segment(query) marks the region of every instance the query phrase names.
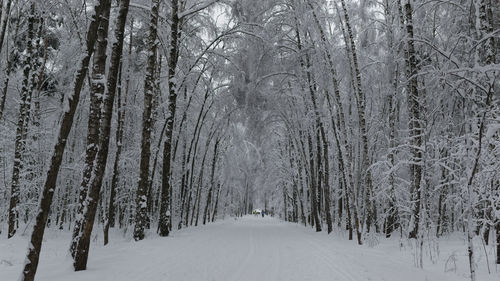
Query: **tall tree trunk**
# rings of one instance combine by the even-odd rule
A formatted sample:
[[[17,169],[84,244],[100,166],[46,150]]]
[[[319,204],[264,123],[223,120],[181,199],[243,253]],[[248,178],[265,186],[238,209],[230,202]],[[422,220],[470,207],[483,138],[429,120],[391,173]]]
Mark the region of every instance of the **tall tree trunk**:
[[[78,206],[77,213],[79,217],[76,221],[73,229],[72,242],[70,248],[70,253],[74,256],[77,244],[82,231],[83,214],[86,208],[84,203],[88,195],[89,186],[98,150],[99,142],[100,125],[101,117],[102,99],[104,92],[104,82],[106,55],[108,27],[109,25],[109,10],[111,6],[110,0],[103,9],[100,15],[95,54],[93,60],[92,76],[89,80],[90,96],[90,105],[88,117],[87,133],[85,159],[81,184],[79,189]],[[104,65],[99,66],[99,62]],[[98,56],[101,56],[100,61]]]
[[[198,188],[197,194],[196,215],[195,226],[198,226],[200,210],[201,202],[201,193],[203,186],[200,184],[199,183]],[[191,219],[191,226],[193,223],[194,212]]]
[[[287,205],[288,205],[286,184],[283,184],[282,190],[283,198],[284,209],[283,210],[283,215],[284,221],[289,221],[288,214]]]
[[[209,151],[209,148],[212,137],[216,134],[215,133],[214,129],[215,121],[210,129],[210,135],[205,144],[205,149],[202,160],[198,177],[198,184],[199,188],[203,186],[203,181],[206,157]],[[213,191],[213,186],[210,186],[207,196],[207,200],[202,220],[203,220],[203,224],[206,224],[207,220],[210,221],[210,212],[207,213],[207,209],[209,211],[212,203]],[[196,227],[198,224],[198,218],[200,210],[200,206],[198,206],[198,211],[196,219]],[[201,198],[199,202],[198,200],[198,205],[200,205]]]
[[[310,133],[308,137],[309,149],[310,164],[311,170],[310,176],[311,182],[311,200],[313,216],[314,223],[316,227],[316,231],[321,231],[321,224],[318,216],[319,214],[317,196],[317,190],[318,186],[315,184],[321,181],[319,177],[317,182],[316,178],[315,180],[313,153],[312,146],[312,142]],[[307,82],[310,96],[313,104],[313,108],[316,119],[316,127],[321,130],[323,128],[319,114],[315,96],[316,84],[312,75],[310,71],[311,67],[311,63],[308,54],[306,54],[306,59],[300,58],[300,63],[306,74]],[[295,32],[297,43],[297,47],[300,52],[303,48],[299,31],[298,25],[298,21],[296,18],[296,23]],[[319,174],[321,167],[316,167]],[[320,154],[319,149],[316,153]]]
[[[105,90],[106,54],[108,42],[108,31],[111,2],[102,12],[97,35],[96,49],[93,59],[93,64],[90,82],[90,93],[91,101],[88,121],[88,125],[86,165],[84,169],[84,175],[80,192],[78,214],[73,233],[73,238],[70,250],[74,260],[73,264],[76,271],[86,269],[86,254],[84,250],[86,242],[87,231],[93,228],[93,220],[91,226],[89,220],[92,215],[92,208],[89,204],[97,206],[97,200],[91,186],[96,175],[94,171],[98,162],[97,158],[100,142],[100,136],[103,133],[101,129],[103,98]]]
[[[14,45],[7,59],[7,63],[4,78],[2,91],[2,95],[0,99],[0,120],[2,119],[4,112],[7,95],[12,69],[13,71],[13,61],[15,57],[15,55],[17,51],[17,47],[15,46]],[[18,33],[21,22],[22,21],[16,21],[15,31],[14,32],[13,41],[16,42],[18,38]],[[7,47],[7,53],[8,51],[8,45]],[[7,43],[5,44],[8,44],[8,40]]]
[[[31,105],[31,91],[30,81],[32,68],[33,42],[35,34],[34,28],[35,22],[35,5],[32,1],[28,21],[28,40],[26,50],[26,57],[23,63],[23,78],[19,108],[19,113],[16,131],[15,146],[15,151],[12,176],[11,185],[11,190],[8,221],[8,239],[14,236],[16,232],[18,221],[18,209],[20,190],[20,174],[23,167],[23,156],[26,146],[27,133],[29,125],[29,117]]]
[[[188,180],[191,171],[189,170],[187,170],[186,175],[186,188],[189,189],[189,193],[184,193],[187,194],[187,200],[185,206],[185,211],[184,224],[187,228],[188,224],[188,220],[191,208],[191,202],[193,195],[193,190],[191,186],[189,185],[188,184]],[[180,217],[182,221],[182,216],[180,216]]]
[[[364,190],[365,208],[364,223],[367,227],[367,231],[369,231],[371,224],[376,222],[371,221],[376,212],[372,209],[374,205],[372,207],[372,178],[370,169],[369,154],[369,146],[365,113],[366,115],[366,101],[362,87],[361,73],[359,68],[355,41],[349,17],[344,0],[341,0],[341,4],[343,10],[349,41],[345,43],[350,46],[354,73],[356,82],[357,98],[357,103],[359,122],[361,133],[362,145],[361,143],[362,151],[362,170],[364,178]]]
[[[117,94],[118,94],[117,99],[117,120],[117,126],[115,135],[116,147],[115,157],[113,167],[108,207],[104,225],[103,244],[107,245],[109,241],[109,228],[115,226],[115,209],[116,187],[118,183],[119,169],[119,162],[122,148],[124,117],[125,111],[121,108],[125,106],[126,100],[122,106],[121,91],[121,80],[122,70],[120,70]]]
[[[171,31],[169,49],[168,81],[169,97],[169,101],[167,121],[166,138],[164,145],[163,158],[162,183],[160,211],[159,228],[158,232],[160,236],[168,236],[169,232],[168,227],[170,219],[170,215],[167,211],[169,208],[169,197],[171,181],[171,158],[172,140],[175,116],[176,111],[177,91],[175,80],[176,70],[178,59],[178,46],[180,22],[178,0],[171,0]]]
[[[311,205],[311,217],[312,215],[311,222],[315,227],[317,232],[321,232],[321,223],[319,219],[317,207],[317,190],[315,174],[314,155],[312,140],[310,133],[308,133],[308,138],[309,158],[310,172],[309,179],[310,177]],[[315,167],[318,168],[319,170],[319,167]]]
[[[358,244],[362,245],[362,236],[360,224],[358,194],[356,186],[358,185],[354,180],[354,170],[353,147],[349,145],[348,140],[349,136],[353,136],[353,128],[351,120],[349,120],[349,124],[347,128],[345,121],[344,112],[340,110],[341,102],[338,102],[339,106],[339,127],[344,137],[344,154],[343,158],[345,163],[343,168],[346,172],[350,180],[343,183],[348,184],[346,193],[352,203],[346,205],[347,210],[352,210],[353,223],[356,230]],[[344,37],[346,54],[348,58],[352,57],[348,42],[347,35],[344,26],[340,11],[336,6],[340,24],[340,28]],[[349,62],[349,68],[351,75],[351,82],[352,87],[356,92],[356,88],[354,80],[354,73],[353,66]],[[348,96],[348,116],[352,116],[352,108],[351,104],[352,96]],[[336,93],[335,94],[336,99],[339,99],[340,95]],[[330,65],[331,73],[334,68]],[[339,135],[339,140],[341,136]]]
[[[132,18],[130,22],[129,48],[128,52],[129,62],[125,84],[125,94],[123,103],[122,105],[121,92],[122,62],[120,65],[120,71],[118,85],[118,102],[117,100],[118,123],[116,131],[116,145],[117,149],[115,155],[113,167],[111,186],[108,210],[106,222],[104,229],[104,246],[109,242],[109,227],[115,228],[115,217],[116,209],[115,205],[116,191],[118,184],[120,172],[119,169],[119,164],[122,150],[125,121],[127,101],[130,81],[130,67],[132,48],[134,18]]]
[[[98,146],[98,151],[92,178],[90,182],[90,189],[86,201],[87,210],[83,214],[82,232],[78,241],[74,258],[74,267],[76,271],[86,269],[91,235],[93,227],[99,199],[100,192],[106,168],[109,147],[110,133],[114,101],[115,96],[119,70],[122,58],[124,32],[129,6],[129,0],[121,0],[119,10],[116,22],[115,37],[115,41],[112,45],[110,64],[106,88],[103,83],[96,83],[92,80],[93,84],[96,88],[95,93],[104,94],[102,117],[100,121],[100,136]],[[107,34],[106,30],[102,30],[102,35],[98,31],[98,45],[95,57],[94,67],[99,67],[95,74],[93,72],[93,79],[104,80],[106,64]],[[106,23],[102,28],[107,29]]]
[[[198,144],[201,133],[201,129],[204,123],[206,116],[208,113],[212,104],[210,106],[208,110],[204,113],[204,109],[208,97],[209,89],[207,89],[201,108],[198,115],[194,130],[193,137],[192,136],[187,156],[187,163],[191,162],[191,167],[187,171],[183,172],[185,176],[185,184],[189,190],[188,204],[187,202],[185,225],[188,226],[188,219],[190,211],[190,205],[192,197],[195,162],[198,148]],[[196,206],[199,193],[198,194],[199,189],[198,188],[195,194],[195,199],[193,209]],[[194,217],[194,209],[192,213]]]
[[[414,222],[410,229],[409,238],[417,238],[419,230],[420,219],[421,199],[422,160],[423,130],[420,109],[420,97],[418,88],[417,73],[417,61],[414,43],[413,21],[412,17],[413,13],[412,6],[409,0],[405,5],[407,41],[406,59],[408,86],[408,100],[409,122],[409,134],[411,146],[412,164],[410,164],[410,188],[414,204],[413,211]]]
[[[212,196],[212,192],[214,188],[215,184],[215,170],[217,162],[218,150],[219,140],[215,141],[214,149],[212,163],[210,178],[210,188],[208,192],[206,205],[205,206],[203,218],[203,224],[205,224],[211,201]]]
[[[474,181],[479,169],[483,143],[484,131],[486,126],[488,112],[491,111],[491,107],[493,96],[495,92],[494,88],[495,84],[494,80],[488,77],[487,86],[482,89],[478,87],[477,92],[485,92],[486,96],[483,103],[479,106],[482,111],[478,114],[479,124],[477,146],[476,152],[473,161],[470,174],[467,183],[468,198],[467,207],[467,230],[468,252],[470,272],[472,281],[476,281],[476,266],[474,256],[474,247],[473,243],[475,222],[474,221],[474,210],[476,202],[473,201],[474,194],[477,193],[474,187],[476,183]],[[479,24],[476,24],[476,31],[479,36],[492,33],[493,31],[493,19],[491,8],[491,1],[485,0],[478,0],[475,4],[476,14],[476,20]],[[486,42],[484,59],[480,58],[479,53],[479,46],[476,46],[476,50],[475,65],[478,66],[496,64],[496,51],[494,37],[490,37]],[[408,17],[408,10],[411,10],[411,6],[407,2],[406,11]],[[498,250],[499,246],[497,244],[497,264],[498,262]],[[481,41],[484,38],[476,38]],[[497,235],[498,233],[498,225],[497,227]],[[497,243],[499,238],[497,236]]]
[[[147,222],[147,193],[149,180],[150,150],[151,142],[152,118],[153,95],[155,90],[157,49],[157,33],[160,0],[152,0],[152,6],[150,16],[149,39],[148,37],[149,47],[146,74],[144,86],[144,109],[143,113],[141,147],[140,174],[136,198],[136,215],[134,233],[134,239],[137,241],[144,239],[144,232]]]
[[[182,172],[181,177],[180,196],[179,201],[180,206],[178,206],[180,209],[179,221],[178,225],[178,229],[182,229],[182,218],[184,214],[187,194],[186,174],[186,170],[187,152],[187,141],[185,135],[183,138],[182,136],[183,142],[182,149],[182,157],[181,170]]]
[[[1,55],[2,48],[6,33],[9,24],[10,12],[11,8],[12,0],[7,0],[7,2],[5,12],[5,16],[3,20],[1,25],[0,38],[0,53]],[[0,20],[1,18],[1,12],[0,14]],[[3,3],[0,3],[0,7],[1,5]],[[0,9],[1,10],[2,10],[1,6]]]
[[[151,222],[153,215],[153,205],[155,205],[153,199],[153,184],[156,171],[157,162],[157,158],[161,145],[161,141],[163,137],[165,125],[159,135],[159,145],[157,146],[152,170],[148,179],[146,196],[147,200],[146,217],[146,223],[145,228],[149,230],[151,226]],[[160,84],[159,79],[161,72],[162,60],[162,56],[160,55],[158,56],[156,65],[155,74],[156,78],[154,82],[152,108],[151,119],[151,123],[150,127],[154,130],[158,115],[158,105],[160,100],[161,94]]]
[[[324,179],[324,186],[325,208],[327,226],[327,230],[329,234],[333,231],[333,227],[332,216],[330,208],[331,203],[330,199],[331,193],[330,194],[329,175],[329,169],[330,169],[329,165],[328,144],[325,133],[324,128],[322,130],[320,126],[320,130],[323,147],[323,163],[324,169],[323,173]]]
[[[391,5],[388,0],[384,0],[384,10],[386,29],[386,36],[388,52],[386,57],[387,61],[387,75],[389,82],[392,87],[387,97],[388,103],[388,114],[389,134],[389,151],[387,157],[389,161],[391,171],[395,165],[396,135],[397,106],[398,102],[397,98],[399,82],[399,67],[397,61],[396,63],[397,52],[394,48],[394,36],[393,25],[395,21],[395,16],[391,12]],[[397,226],[398,210],[395,192],[396,189],[394,176],[394,172],[390,171],[388,180],[390,185],[389,202],[388,216],[386,220],[386,227],[385,229],[386,237],[390,236],[392,232]]]
[[[213,222],[215,221],[217,217],[217,213],[219,200],[219,196],[221,191],[221,186],[219,182],[218,187],[218,189],[217,189],[215,201],[214,208],[212,216],[211,222]]]
[[[70,249],[73,259],[75,256],[76,250],[83,231],[83,223],[85,222],[84,213],[87,207],[85,204],[89,193],[89,185],[93,175],[93,171],[96,158],[99,147],[99,141],[102,101],[105,86],[104,84],[107,42],[110,9],[111,5],[110,0],[100,13],[99,25],[97,34],[96,49],[94,54],[91,78],[89,83],[90,93],[90,105],[87,130],[87,141],[85,163],[83,170],[83,175],[81,185],[79,190],[78,207],[77,213],[79,218],[75,221]]]
[[[496,220],[496,228],[495,226],[496,232],[496,254],[497,252],[496,260],[496,264],[500,264],[500,220],[498,217]]]
[[[292,193],[293,215],[293,222],[297,223],[298,221],[298,188],[297,179],[296,174],[292,175]],[[296,169],[295,165],[294,148],[293,142],[291,140],[289,143],[288,149],[288,153],[290,165],[290,168],[294,174]]]
[[[305,159],[303,159],[299,161],[298,166],[299,181],[301,186],[299,199],[301,208],[301,222],[305,225],[303,226],[307,226],[307,220],[305,215],[304,198],[304,181],[302,172],[303,166]]]

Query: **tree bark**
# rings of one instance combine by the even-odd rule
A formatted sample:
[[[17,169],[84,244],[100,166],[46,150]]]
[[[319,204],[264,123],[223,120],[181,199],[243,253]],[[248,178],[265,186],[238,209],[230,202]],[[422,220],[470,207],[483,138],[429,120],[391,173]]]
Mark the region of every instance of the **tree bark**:
[[[217,162],[218,150],[219,140],[215,141],[214,149],[212,163],[210,178],[210,188],[208,192],[206,205],[205,206],[203,218],[203,224],[205,224],[211,201],[212,196],[212,192],[214,188],[215,184],[215,170]]]
[[[317,232],[321,231],[321,225],[318,215],[319,217],[318,200],[317,191],[318,187],[315,183],[321,182],[321,178],[318,178],[318,182],[315,178],[314,159],[313,161],[314,155],[312,145],[311,135],[308,133],[309,155],[310,166],[311,172],[310,171],[311,189],[311,203],[313,220],[316,227]],[[310,71],[311,65],[310,60],[308,55],[306,53],[306,57],[305,61],[301,56],[299,60],[301,66],[304,70],[306,75],[309,92],[313,106],[315,116],[316,126],[320,131],[323,127],[319,115],[318,108],[316,102],[315,91],[316,85],[313,77]],[[296,34],[297,46],[299,52],[302,52],[303,47],[302,44],[298,26],[298,21],[296,18],[295,36]],[[320,171],[321,167],[315,167],[320,175]],[[319,149],[316,153],[320,154]],[[320,159],[318,156],[318,160]]]
[[[29,125],[29,119],[31,104],[31,90],[30,81],[32,69],[33,42],[35,34],[34,28],[35,22],[35,3],[31,3],[30,13],[28,19],[28,40],[26,50],[27,55],[23,63],[23,79],[21,91],[21,98],[19,106],[19,113],[16,131],[15,146],[15,151],[12,176],[11,185],[11,190],[8,220],[8,239],[15,235],[18,223],[18,209],[20,190],[20,174],[23,168],[23,156],[26,146],[27,133]]]
[[[175,80],[176,70],[178,59],[178,38],[180,26],[179,9],[178,0],[171,0],[171,31],[169,48],[170,48],[169,56],[168,75],[169,100],[166,135],[166,139],[164,144],[163,159],[162,184],[160,210],[159,231],[159,236],[168,236],[169,232],[168,227],[170,219],[170,214],[168,211],[169,197],[171,181],[171,158],[172,140],[175,116],[176,111],[177,91]]]
[[[104,245],[107,245],[109,238],[109,227],[115,228],[115,217],[116,209],[115,205],[116,191],[118,184],[120,172],[119,169],[119,164],[122,150],[126,111],[127,101],[129,89],[130,78],[129,69],[127,72],[127,77],[125,83],[125,93],[123,105],[121,99],[121,89],[122,63],[120,66],[120,74],[118,85],[118,100],[117,105],[118,119],[118,123],[116,131],[116,145],[117,149],[115,154],[115,158],[113,168],[111,186],[108,210],[106,222],[104,229]],[[130,22],[129,49],[128,53],[129,59],[129,63],[128,68],[130,68],[130,60],[132,51],[133,29],[134,19],[132,18]]]
[[[97,160],[97,156],[99,149],[100,127],[102,116],[101,110],[105,88],[105,84],[106,56],[110,9],[112,3],[109,3],[102,11],[97,34],[96,50],[93,59],[93,65],[90,83],[90,92],[91,102],[89,112],[88,125],[86,162],[84,170],[84,176],[82,180],[82,187],[80,190],[78,212],[78,216],[75,223],[72,242],[70,250],[73,257],[75,270],[84,270],[86,266],[86,260],[81,260],[85,255],[82,244],[85,244],[84,238],[85,234],[92,226],[88,226],[89,203],[91,204],[96,200],[90,186],[94,176],[94,170]]]
[[[422,152],[423,136],[424,132],[422,126],[420,107],[420,97],[418,89],[417,72],[417,62],[414,43],[413,21],[412,17],[413,11],[410,0],[405,5],[407,42],[406,59],[408,86],[409,135],[411,146],[412,164],[410,164],[410,187],[414,205],[413,209],[414,224],[410,228],[409,238],[417,238],[419,231],[420,218],[421,200],[422,159],[423,155]]]
[[[152,6],[150,16],[149,39],[148,37],[149,47],[147,65],[147,71],[144,86],[144,104],[141,146],[140,175],[136,198],[136,214],[134,232],[134,239],[137,241],[144,239],[144,232],[147,222],[147,194],[149,179],[150,154],[152,123],[152,115],[153,97],[155,85],[155,81],[157,50],[157,31],[160,0],[152,0]]]
[[[4,78],[3,86],[2,91],[2,96],[0,100],[0,120],[2,119],[4,112],[6,100],[7,97],[9,84],[11,76],[11,73],[13,69],[13,61],[15,57],[15,55],[17,51],[17,47],[13,45],[13,48],[6,60],[7,60],[6,71]],[[16,42],[18,38],[18,33],[21,22],[22,21],[16,21],[15,31],[14,32],[13,41]],[[8,45],[7,47],[7,53],[8,51]],[[8,40],[7,43],[5,44],[8,44]]]
[[[218,189],[217,189],[215,202],[211,222],[214,222],[216,220],[218,207],[219,200],[219,196],[221,191],[221,186],[219,182],[218,187]]]
[[[7,29],[9,24],[10,12],[11,8],[12,0],[7,0],[7,2],[5,12],[5,16],[2,22],[0,34],[0,52],[1,54],[3,43],[5,38],[6,32]],[[0,20],[1,18],[1,12],[0,14]],[[0,6],[0,10],[2,9]]]
[[[107,23],[110,20],[103,19],[102,31],[98,31],[98,45],[95,56],[92,85],[95,89],[95,94],[104,94],[102,114],[102,120],[100,120],[100,136],[98,144],[98,151],[92,178],[90,182],[90,189],[86,201],[86,212],[83,213],[84,220],[82,224],[81,233],[76,250],[73,264],[76,271],[86,269],[91,235],[93,227],[106,166],[108,154],[113,107],[122,55],[123,48],[124,32],[130,0],[121,0],[118,15],[116,22],[115,37],[115,41],[112,46],[109,71],[107,79],[107,87],[104,87],[104,82],[98,83],[103,80],[105,76],[106,60],[107,38]],[[109,9],[102,15],[109,18]]]
[[[99,146],[99,140],[101,116],[102,99],[105,87],[104,83],[108,29],[109,23],[109,12],[111,5],[110,1],[103,6],[99,21],[99,25],[97,33],[97,38],[93,60],[93,64],[91,78],[89,82],[90,94],[90,105],[87,130],[87,143],[85,161],[82,180],[79,191],[78,206],[77,212],[78,216],[75,222],[70,249],[73,258],[75,257],[75,253],[78,242],[84,230],[82,228],[85,221],[84,214],[87,207],[85,204],[89,193],[89,186],[92,176],[94,166]]]
[[[496,264],[500,264],[500,220],[498,217],[496,220],[496,228],[495,226],[496,232],[496,254],[497,252],[496,260]]]
[[[365,212],[364,221],[367,227],[367,231],[370,232],[370,227],[373,222],[373,217],[376,213],[373,209],[371,200],[372,192],[372,178],[370,169],[369,152],[369,145],[367,132],[366,117],[365,118],[366,110],[365,105],[366,101],[362,87],[361,73],[359,68],[355,41],[349,17],[344,0],[341,0],[349,42],[346,39],[346,44],[350,46],[354,73],[356,81],[357,103],[359,122],[361,133],[362,145],[362,170],[364,178],[365,189],[364,190],[365,204],[364,208]]]

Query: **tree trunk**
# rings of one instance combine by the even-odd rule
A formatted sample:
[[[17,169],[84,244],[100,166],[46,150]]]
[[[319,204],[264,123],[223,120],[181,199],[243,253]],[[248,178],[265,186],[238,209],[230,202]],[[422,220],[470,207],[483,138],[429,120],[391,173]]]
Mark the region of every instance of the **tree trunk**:
[[[20,174],[23,167],[23,156],[26,146],[27,133],[29,125],[29,119],[31,104],[31,91],[30,81],[32,69],[32,62],[34,33],[35,15],[35,5],[33,1],[31,5],[28,21],[28,40],[26,50],[27,55],[23,63],[23,78],[20,103],[15,142],[15,151],[11,184],[11,190],[8,221],[8,239],[14,236],[16,232],[18,221],[18,209],[20,190]]]
[[[93,212],[88,204],[97,205],[98,198],[91,188],[93,178],[97,175],[93,172],[97,161],[97,155],[99,150],[101,129],[102,111],[101,112],[105,87],[106,56],[110,9],[112,3],[109,3],[103,11],[100,18],[95,53],[93,59],[93,65],[90,83],[90,92],[91,102],[89,114],[88,125],[86,165],[84,171],[84,175],[80,192],[78,215],[73,232],[73,238],[70,250],[74,260],[73,264],[76,271],[85,269],[87,255],[84,251],[86,242],[85,238],[93,226],[88,222]]]
[[[369,154],[369,146],[367,132],[366,118],[365,116],[366,112],[365,105],[366,101],[362,87],[361,73],[358,65],[358,61],[354,36],[351,26],[349,17],[344,0],[341,0],[349,42],[346,39],[346,44],[350,46],[351,51],[354,74],[356,80],[357,100],[358,115],[362,141],[362,170],[364,174],[364,182],[365,186],[364,193],[365,204],[364,208],[365,212],[364,221],[367,227],[367,231],[370,232],[370,227],[373,222],[373,216],[375,213],[372,209],[371,201],[372,193],[372,178],[370,169]]]
[[[152,6],[150,16],[150,25],[148,43],[149,41],[149,48],[145,81],[144,86],[144,107],[142,125],[141,151],[140,170],[140,176],[136,198],[136,215],[134,233],[134,239],[137,241],[144,239],[144,232],[147,222],[147,194],[149,179],[150,154],[152,123],[152,115],[153,97],[155,85],[156,64],[157,52],[157,31],[160,0],[152,0]]]
[[[186,137],[183,137],[182,154],[182,161],[181,168],[182,174],[181,173],[180,199],[179,197],[180,201],[178,204],[180,204],[179,209],[180,207],[180,213],[179,218],[178,229],[182,229],[182,219],[184,214],[187,194],[186,174],[186,170],[187,152],[187,142]],[[180,138],[180,134],[178,137]]]
[[[171,154],[173,130],[176,110],[177,92],[175,78],[178,56],[178,38],[180,26],[179,23],[180,21],[178,13],[179,11],[178,0],[171,0],[171,32],[169,48],[168,82],[169,96],[169,100],[166,135],[166,139],[164,144],[163,159],[162,184],[159,226],[159,236],[168,236],[169,232],[168,227],[170,219],[170,213],[166,210],[168,210],[171,174]]]
[[[206,165],[205,164],[206,157],[208,153],[209,149],[210,140],[211,139],[207,140],[205,150],[201,164],[200,171],[198,178],[198,185],[201,186],[203,185],[204,169]],[[207,201],[204,210],[202,221],[203,224],[206,224],[207,220],[207,216],[208,218],[208,222],[210,219],[210,215],[209,211],[207,214],[207,210],[209,210],[213,194],[213,188],[214,187],[210,186],[207,196]]]
[[[93,60],[92,77],[89,82],[90,94],[90,107],[88,116],[87,137],[85,162],[81,184],[79,189],[78,206],[77,213],[79,217],[75,222],[72,237],[72,242],[70,248],[70,252],[74,258],[76,248],[80,236],[82,232],[83,214],[86,208],[84,203],[88,195],[89,186],[99,146],[99,141],[102,101],[104,90],[104,82],[106,55],[108,27],[109,25],[109,10],[112,3],[108,3],[103,9],[100,16],[99,23],[95,54]],[[99,63],[104,64],[99,66]]]
[[[7,58],[6,72],[4,76],[4,81],[2,91],[2,95],[0,101],[0,120],[2,119],[4,112],[6,100],[7,97],[9,84],[11,76],[11,73],[13,69],[13,61],[15,57],[15,55],[17,51],[17,47],[13,45],[13,48],[10,54]],[[14,42],[16,42],[18,38],[18,34],[19,28],[21,21],[17,20],[16,23],[13,39]],[[8,5],[7,3],[8,9],[6,10],[10,10],[9,3],[12,1],[10,0],[9,1]],[[8,13],[7,13],[4,20],[8,17]],[[7,53],[8,51],[8,45],[7,47]],[[8,44],[8,40],[7,43],[5,44]],[[1,49],[0,51],[1,54]],[[0,47],[1,48],[1,44]]]
[[[93,170],[99,146],[99,139],[101,116],[102,99],[104,92],[105,85],[104,84],[106,56],[107,40],[109,21],[109,12],[111,5],[110,0],[103,9],[100,15],[98,31],[97,32],[96,50],[93,59],[93,64],[91,77],[89,85],[90,89],[90,105],[88,121],[86,154],[82,180],[79,192],[78,209],[78,218],[75,222],[70,249],[73,259],[75,256],[75,252],[83,231],[82,228],[86,218],[83,217],[86,207],[85,203],[89,193],[89,184],[93,175]]]
[[[119,164],[122,150],[126,111],[127,101],[129,89],[130,77],[129,71],[127,71],[127,77],[125,83],[125,97],[122,105],[121,96],[121,88],[122,66],[122,62],[120,65],[120,71],[118,85],[118,102],[117,100],[118,123],[116,131],[116,145],[117,149],[115,155],[113,167],[111,186],[108,211],[106,222],[104,229],[104,246],[109,242],[109,227],[115,228],[115,217],[116,209],[115,205],[116,191],[119,179]],[[132,18],[130,22],[130,32],[128,56],[129,56],[129,64],[128,68],[130,68],[130,60],[132,51],[133,29],[134,19]]]
[[[314,157],[312,147],[312,142],[310,134],[308,135],[309,151],[310,163],[311,171],[310,175],[311,183],[311,203],[314,223],[316,227],[316,231],[321,231],[321,224],[318,216],[319,210],[318,211],[317,190],[318,186],[316,186],[316,183],[322,181],[319,177],[317,182],[315,178],[314,167]],[[311,65],[309,55],[306,54],[306,60],[300,57],[300,63],[306,74],[309,92],[311,97],[311,100],[313,104],[313,108],[316,119],[315,119],[317,128],[322,129],[323,127],[319,115],[318,108],[316,102],[315,91],[316,85],[313,77],[310,71]],[[295,30],[298,50],[302,52],[302,46],[301,39],[298,27],[298,22],[296,22],[296,26]],[[317,169],[319,173],[321,167],[318,166]],[[319,149],[316,153],[320,154]]]
[[[328,156],[329,158],[328,151],[328,142],[327,142],[324,130],[325,129],[321,130],[320,128],[320,131],[322,139],[323,146],[323,150],[324,180],[324,186],[325,208],[327,226],[327,230],[329,234],[333,231],[333,227],[332,216],[330,208],[331,201],[330,200],[331,192],[330,194],[329,175],[329,168],[330,170]]]
[[[5,12],[5,16],[2,22],[0,34],[0,52],[1,54],[3,43],[5,38],[6,32],[7,29],[9,24],[10,12],[11,8],[12,0],[7,0],[7,2]],[[0,12],[2,10],[1,6],[0,8]],[[0,14],[0,20],[1,18],[1,12]]]
[[[411,192],[414,204],[413,213],[414,221],[413,226],[410,226],[409,238],[417,238],[419,229],[421,202],[420,203],[421,195],[422,161],[422,152],[421,148],[423,141],[423,132],[420,114],[419,94],[417,82],[417,64],[413,37],[414,39],[412,15],[413,13],[410,1],[410,0],[405,4],[407,42],[406,59],[408,86],[408,100],[409,122],[409,128],[410,142],[412,146],[411,150],[412,160],[413,164],[410,164],[410,176]]]
[[[219,200],[219,196],[221,191],[221,186],[219,182],[218,187],[218,189],[217,189],[215,202],[211,222],[214,222],[217,216],[217,212]]]
[[[116,23],[115,36],[116,41],[112,44],[112,48],[109,71],[107,79],[107,87],[102,83],[94,81],[104,81],[106,64],[107,34],[107,24],[108,20],[103,19],[102,30],[100,29],[98,33],[98,43],[96,53],[94,59],[93,83],[94,93],[104,95],[102,114],[102,120],[100,120],[100,136],[98,144],[98,151],[92,178],[90,182],[90,188],[85,205],[87,206],[86,210],[83,214],[84,221],[82,223],[81,233],[76,250],[74,258],[74,265],[75,271],[86,269],[91,235],[93,227],[106,166],[109,147],[110,133],[114,101],[123,48],[124,32],[129,5],[129,0],[121,0]],[[102,15],[109,18],[109,9]]]
[[[321,223],[318,216],[317,203],[317,191],[315,175],[314,159],[314,155],[311,135],[308,132],[308,138],[309,158],[310,172],[311,204],[311,217],[312,215],[311,222],[315,227],[317,232],[321,232]]]
[[[496,260],[496,264],[500,264],[500,219],[497,218],[496,221],[496,228],[495,226],[496,232],[496,254],[497,252]]]
[[[212,163],[210,178],[210,188],[208,192],[206,205],[205,206],[203,218],[203,224],[207,223],[206,222],[207,215],[209,211],[209,207],[211,203],[212,194],[215,184],[215,170],[217,162],[218,150],[219,140],[217,140],[214,146],[213,158]]]
[[[283,205],[284,203],[283,215],[284,221],[289,221],[288,217],[288,213],[287,206],[288,205],[287,194],[286,186],[287,185],[283,184],[282,192],[283,196]]]

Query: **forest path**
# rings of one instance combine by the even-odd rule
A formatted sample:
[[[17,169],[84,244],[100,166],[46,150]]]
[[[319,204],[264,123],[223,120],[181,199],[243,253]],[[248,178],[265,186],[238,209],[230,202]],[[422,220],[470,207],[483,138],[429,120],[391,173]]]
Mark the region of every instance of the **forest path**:
[[[69,233],[59,233],[57,237],[50,237],[44,244],[37,276],[38,281],[96,280],[105,281],[117,280],[124,281],[305,281],[359,281],[370,280],[374,281],[429,280],[457,280],[459,276],[436,271],[430,272],[415,268],[412,264],[410,251],[398,251],[397,242],[392,240],[393,247],[387,252],[377,247],[357,246],[354,241],[350,241],[336,234],[316,233],[310,228],[269,218],[248,216],[243,218],[230,219],[200,227],[194,227],[175,232],[170,237],[162,238],[153,235],[142,242],[125,241],[116,233],[107,247],[100,246],[100,241],[93,242],[87,271],[72,272],[71,260],[67,253],[69,242]],[[16,280],[20,272],[26,245],[26,237],[0,241],[0,281]]]

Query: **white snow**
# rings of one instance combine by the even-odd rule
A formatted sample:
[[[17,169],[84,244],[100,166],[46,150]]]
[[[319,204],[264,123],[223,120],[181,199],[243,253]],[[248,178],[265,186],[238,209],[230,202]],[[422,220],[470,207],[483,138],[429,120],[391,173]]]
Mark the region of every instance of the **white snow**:
[[[341,234],[316,233],[312,229],[266,217],[249,216],[236,220],[232,218],[206,226],[194,227],[174,232],[171,237],[161,238],[152,234],[145,240],[136,243],[129,238],[123,238],[119,231],[113,232],[109,246],[101,246],[102,229],[96,229],[99,236],[96,243],[94,238],[87,271],[73,272],[68,247],[71,233],[48,230],[48,240],[44,242],[36,279],[38,281],[88,280],[153,281],[297,281],[362,281],[366,280],[377,281],[453,281],[468,280],[466,248],[464,241],[457,237],[440,241],[440,254],[436,264],[432,264],[427,256],[422,270],[413,266],[412,250],[405,247],[401,248],[398,239],[379,239],[382,243],[374,247],[359,246],[353,241],[349,241]],[[3,235],[0,239],[0,281],[16,280],[21,272],[28,237],[17,237],[8,240]],[[500,274],[492,263],[492,252],[490,256],[491,276],[487,273],[484,256],[478,250],[478,281],[499,280]]]
[[[491,124],[487,126],[487,132],[485,137],[486,139],[490,139],[497,131],[500,131],[500,123],[496,124]]]

